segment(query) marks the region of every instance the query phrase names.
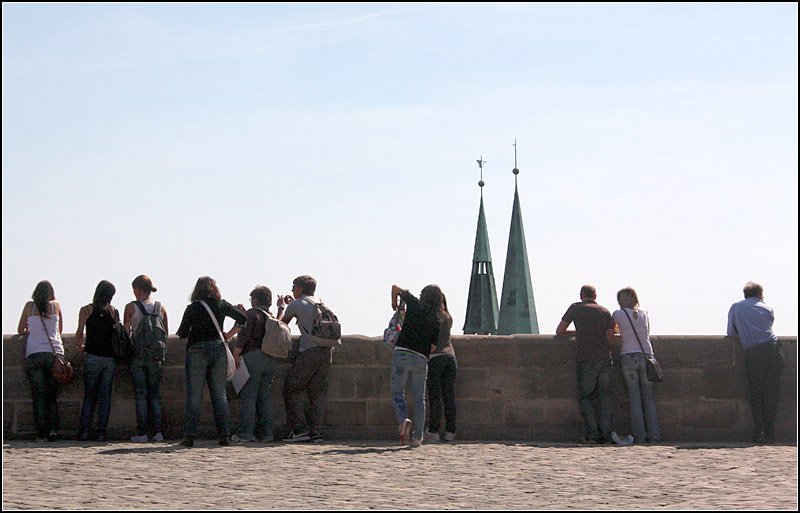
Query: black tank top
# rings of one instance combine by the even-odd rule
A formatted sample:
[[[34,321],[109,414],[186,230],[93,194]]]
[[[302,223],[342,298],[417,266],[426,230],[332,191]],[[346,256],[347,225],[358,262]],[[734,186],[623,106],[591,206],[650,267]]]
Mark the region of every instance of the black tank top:
[[[117,310],[110,306],[108,307],[94,311],[89,315],[86,321],[86,345],[84,349],[86,353],[97,356],[108,357],[113,357],[112,336],[116,317],[118,316]]]

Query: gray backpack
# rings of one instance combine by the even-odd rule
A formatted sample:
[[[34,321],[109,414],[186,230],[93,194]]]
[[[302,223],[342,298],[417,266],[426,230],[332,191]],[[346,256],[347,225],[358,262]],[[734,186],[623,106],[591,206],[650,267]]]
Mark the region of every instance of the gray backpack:
[[[278,320],[261,308],[256,308],[266,315],[265,329],[265,333],[262,340],[261,351],[271,357],[283,359],[287,358],[292,348],[292,340],[291,331],[288,325]]]
[[[300,327],[307,335],[313,346],[320,347],[333,347],[341,345],[341,326],[336,316],[321,300],[314,301],[307,296],[302,299],[316,307],[316,314],[312,324],[312,328],[310,332],[301,326]]]
[[[167,333],[164,327],[160,302],[155,302],[154,307],[154,313],[148,314],[143,304],[139,301],[135,301],[136,306],[139,308],[142,314],[142,318],[136,327],[131,338],[133,347],[134,356],[139,359],[146,361],[165,361]]]

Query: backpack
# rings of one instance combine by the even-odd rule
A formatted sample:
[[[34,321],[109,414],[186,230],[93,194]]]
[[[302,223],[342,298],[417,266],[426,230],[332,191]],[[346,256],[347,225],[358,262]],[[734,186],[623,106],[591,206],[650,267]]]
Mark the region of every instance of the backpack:
[[[288,325],[276,319],[264,310],[257,308],[266,315],[265,332],[261,346],[261,351],[271,357],[283,359],[287,358],[292,348],[292,338],[291,331]]]
[[[155,302],[153,315],[147,312],[143,304],[139,301],[133,302],[140,310],[142,314],[142,318],[133,332],[132,341],[134,356],[145,361],[165,361],[167,334],[163,324],[163,317],[161,311],[161,306],[159,302]]]
[[[320,301],[315,302],[307,297],[302,298],[316,307],[316,315],[312,324],[312,328],[310,332],[306,330],[301,326],[301,330],[305,331],[309,337],[312,344],[317,347],[332,347],[341,345],[341,326],[335,314]]]
[[[89,330],[91,330],[93,338],[109,336],[111,349],[113,356],[119,359],[126,359],[132,357],[133,350],[130,337],[127,330],[119,319],[118,311],[112,307],[113,311],[113,317],[109,310],[105,308],[97,310],[92,309],[86,320],[87,340],[89,336]]]

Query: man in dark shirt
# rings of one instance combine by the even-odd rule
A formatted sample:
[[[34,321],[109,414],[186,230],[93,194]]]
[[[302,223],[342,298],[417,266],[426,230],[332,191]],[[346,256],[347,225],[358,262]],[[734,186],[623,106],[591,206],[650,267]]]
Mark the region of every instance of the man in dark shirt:
[[[610,389],[610,382],[612,367],[612,360],[610,352],[610,343],[614,336],[614,321],[609,311],[596,303],[596,289],[590,285],[584,285],[580,292],[581,302],[572,304],[564,315],[555,333],[559,336],[576,335],[577,383],[579,404],[584,423],[584,434],[583,441],[594,440],[598,443],[605,443],[610,441],[612,409]],[[600,400],[600,415],[599,430],[590,396],[596,389]],[[567,330],[568,326],[574,322],[576,331]]]

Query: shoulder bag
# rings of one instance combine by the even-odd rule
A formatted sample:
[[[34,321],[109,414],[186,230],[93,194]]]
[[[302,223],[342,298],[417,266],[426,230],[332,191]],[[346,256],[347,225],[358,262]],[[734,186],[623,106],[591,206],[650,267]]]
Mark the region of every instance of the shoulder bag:
[[[226,354],[227,362],[226,381],[231,381],[236,371],[236,367],[235,360],[221,330],[218,322],[212,311],[206,302],[201,300],[200,302],[206,310],[211,318],[220,338],[222,341]]]
[[[646,353],[643,347],[635,327],[633,324],[631,319],[625,308],[622,309],[628,319],[638,343],[645,357],[647,378],[652,382],[659,382],[663,381],[663,371],[660,366],[654,355]]]
[[[40,311],[39,317],[46,335],[52,347],[54,356],[52,373],[56,381],[61,384],[68,384],[72,382],[74,378],[74,370],[70,362],[66,360],[65,356],[56,352],[53,342],[50,337]]]

